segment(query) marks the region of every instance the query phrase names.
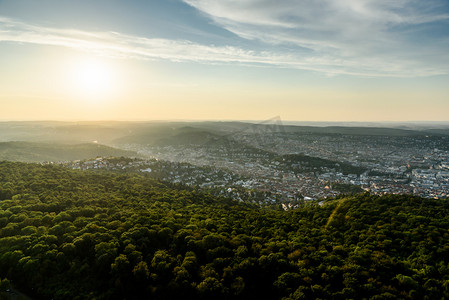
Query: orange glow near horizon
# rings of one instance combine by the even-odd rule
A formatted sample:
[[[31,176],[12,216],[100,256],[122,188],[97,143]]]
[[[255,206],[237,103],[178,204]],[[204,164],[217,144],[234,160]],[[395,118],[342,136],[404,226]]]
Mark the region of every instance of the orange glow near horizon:
[[[444,101],[449,91],[447,87],[435,88],[418,79],[410,86],[408,80],[398,80],[393,84],[381,79],[385,84],[372,90],[372,79],[323,78],[317,77],[301,81],[301,76],[292,77],[288,70],[264,68],[210,66],[197,69],[195,65],[184,63],[170,63],[110,58],[103,55],[88,54],[68,49],[57,49],[42,52],[35,50],[22,61],[11,51],[9,59],[9,73],[0,74],[0,121],[19,120],[59,120],[70,121],[99,120],[140,121],[163,120],[264,120],[276,115],[285,120],[308,121],[381,121],[447,120],[448,102]],[[425,106],[421,101],[426,98],[432,99],[433,106]],[[0,58],[3,63],[8,57]],[[8,67],[8,61],[3,66]],[[339,85],[332,82],[339,81]]]

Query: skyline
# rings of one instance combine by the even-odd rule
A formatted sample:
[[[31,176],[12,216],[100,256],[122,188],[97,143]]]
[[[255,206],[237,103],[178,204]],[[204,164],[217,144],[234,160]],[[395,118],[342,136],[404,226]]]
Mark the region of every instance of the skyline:
[[[283,120],[306,121],[449,121],[449,86],[449,4],[443,1],[403,1],[392,3],[385,1],[283,1],[204,1],[200,0],[162,1],[58,1],[0,0],[0,120],[122,120],[141,121],[182,119],[187,120],[263,120],[278,114]]]

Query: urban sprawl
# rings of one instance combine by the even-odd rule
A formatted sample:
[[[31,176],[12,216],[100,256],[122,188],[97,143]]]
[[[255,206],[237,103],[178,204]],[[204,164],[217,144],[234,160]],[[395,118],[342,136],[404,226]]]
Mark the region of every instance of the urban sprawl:
[[[163,181],[211,190],[215,193],[243,200],[250,199],[269,202],[276,201],[291,202],[325,198],[347,193],[368,191],[377,194],[410,194],[431,198],[445,198],[449,196],[449,136],[382,136],[293,134],[272,132],[265,134],[258,134],[242,132],[229,137],[224,144],[219,138],[212,142],[183,145],[160,145],[156,146],[136,144],[114,145],[124,149],[136,151],[142,158],[107,158],[99,157],[95,159],[60,163],[74,169],[102,169],[139,172]]]

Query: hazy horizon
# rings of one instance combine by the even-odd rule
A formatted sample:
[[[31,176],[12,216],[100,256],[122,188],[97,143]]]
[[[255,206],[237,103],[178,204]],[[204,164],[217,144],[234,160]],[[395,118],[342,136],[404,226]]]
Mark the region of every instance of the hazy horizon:
[[[0,120],[0,123],[60,123],[83,124],[121,123],[134,123],[138,124],[167,123],[209,123],[230,123],[234,122],[256,124],[274,124],[282,126],[299,126],[322,127],[342,126],[343,127],[396,127],[405,127],[410,126],[420,128],[445,127],[449,127],[449,121],[311,121],[289,120],[284,120],[278,117],[262,120],[258,120],[216,119],[217,120],[209,119],[178,119],[156,120],[73,120],[43,120]]]

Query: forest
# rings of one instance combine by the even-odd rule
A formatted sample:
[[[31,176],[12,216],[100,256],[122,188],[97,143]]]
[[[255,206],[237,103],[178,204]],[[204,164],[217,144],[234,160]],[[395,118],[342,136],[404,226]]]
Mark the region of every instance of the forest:
[[[127,151],[107,146],[94,143],[70,144],[55,143],[21,142],[0,142],[0,160],[29,162],[60,161],[68,161],[88,159],[93,157],[102,156],[106,157],[111,156],[120,157],[118,156],[138,157],[137,153],[131,151]]]
[[[282,164],[283,168],[289,169],[295,172],[299,173],[303,171],[315,171],[324,168],[334,169],[346,175],[351,173],[360,175],[366,171],[366,169],[362,167],[358,167],[347,163],[342,162],[338,162],[326,159],[300,154],[289,154],[278,157],[278,161]]]
[[[369,194],[348,195],[322,201],[305,202],[299,208],[285,211],[279,207],[250,204],[208,194],[195,189],[157,181],[143,175],[72,170],[57,166],[3,161],[0,165],[0,297],[7,297],[5,290],[10,283],[17,289],[35,299],[330,299],[449,299],[449,202],[404,195],[377,196]]]

